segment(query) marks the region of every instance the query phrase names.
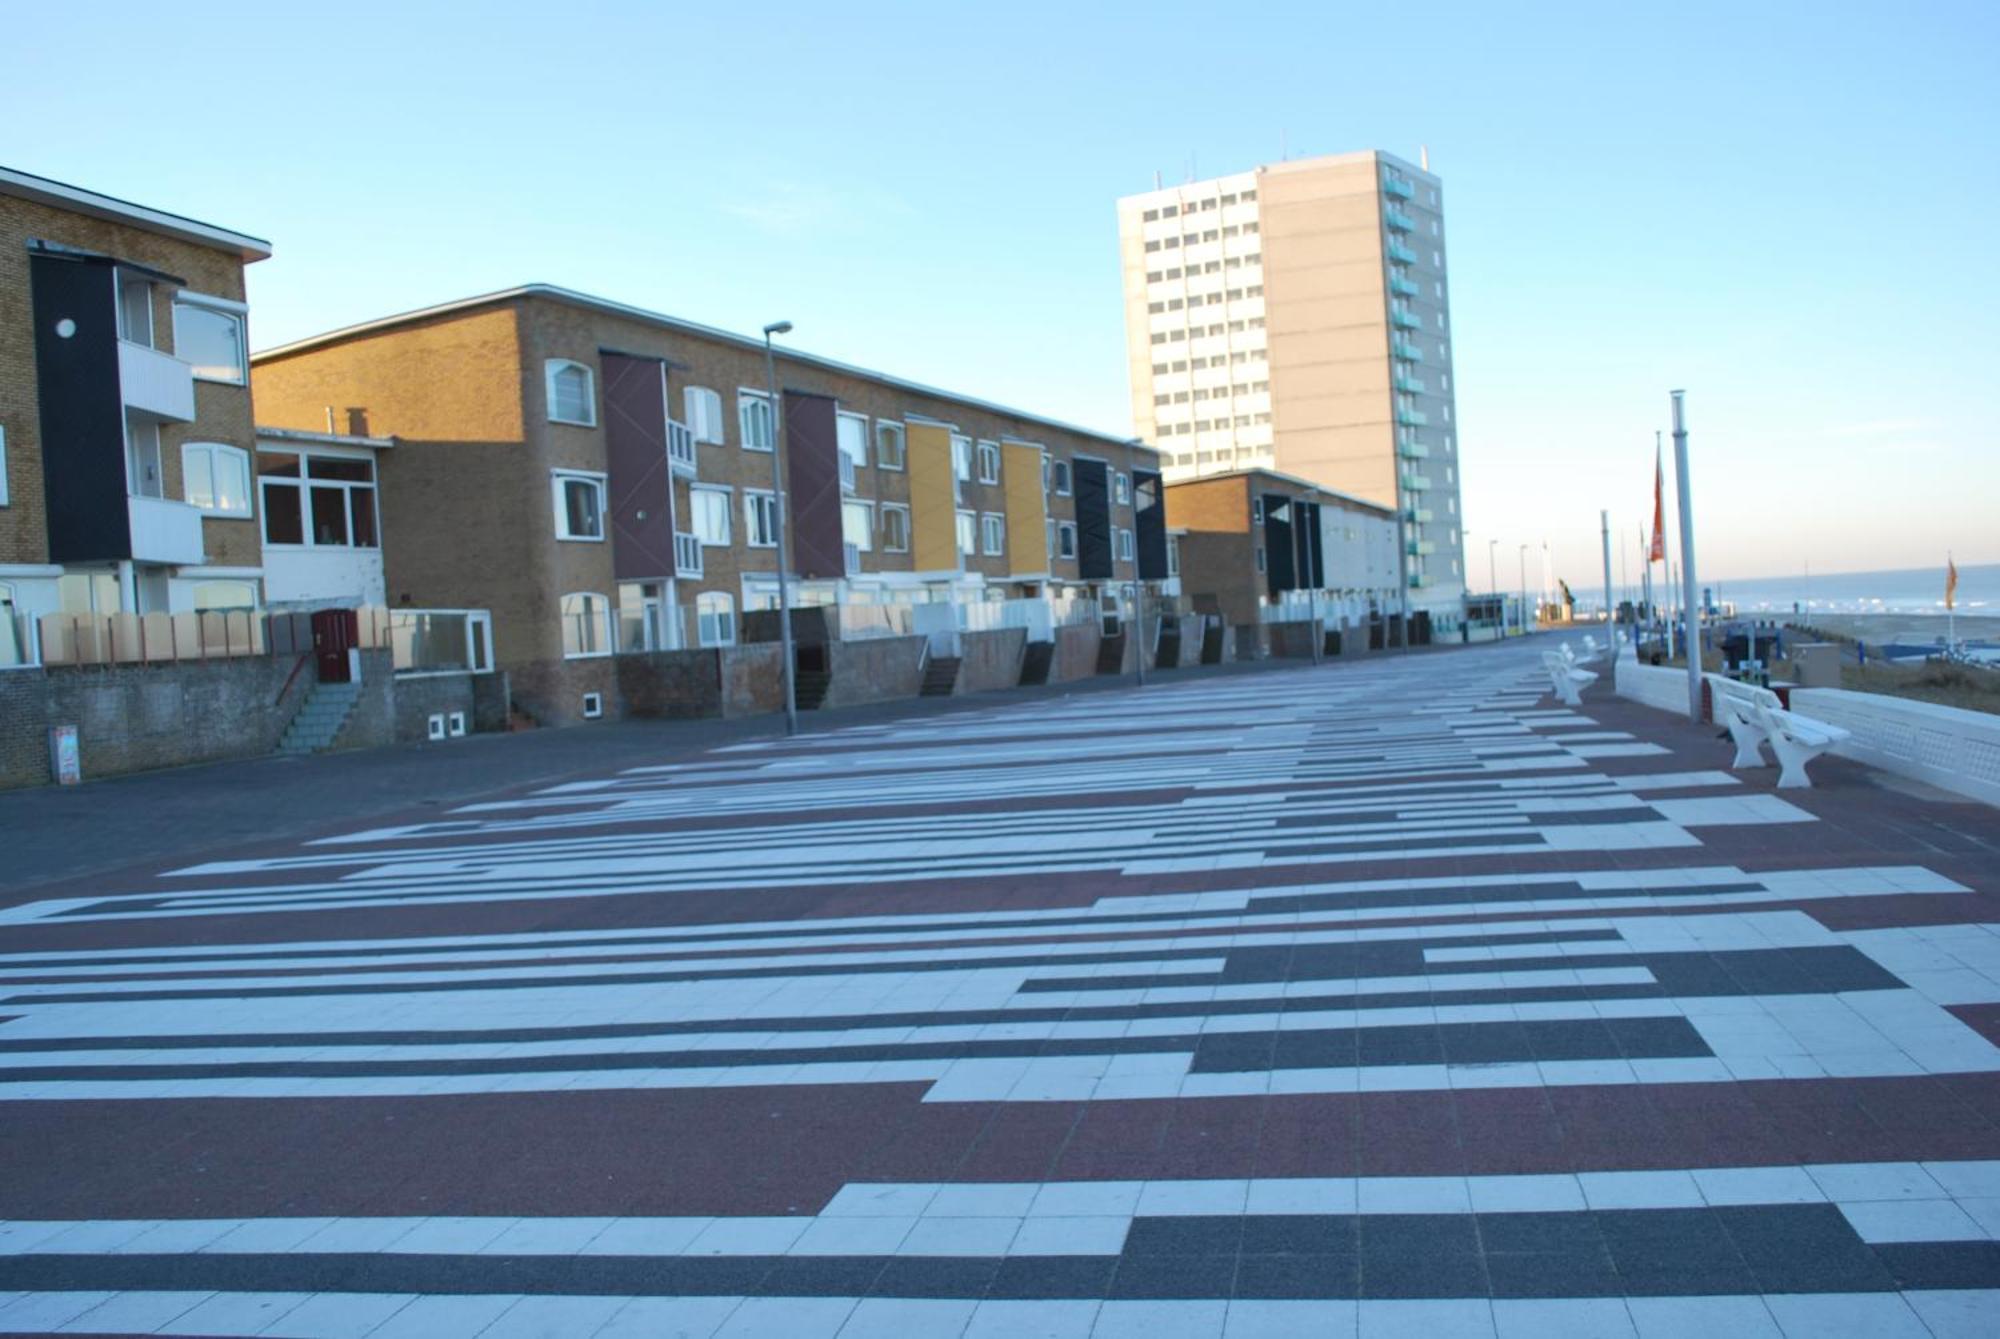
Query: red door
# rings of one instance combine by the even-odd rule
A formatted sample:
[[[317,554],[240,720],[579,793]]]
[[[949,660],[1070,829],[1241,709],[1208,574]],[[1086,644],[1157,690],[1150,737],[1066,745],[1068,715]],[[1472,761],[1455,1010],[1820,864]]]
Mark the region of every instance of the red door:
[[[358,618],[356,610],[346,609],[314,611],[311,618],[317,675],[320,682],[341,683],[350,681],[350,650],[358,644]]]

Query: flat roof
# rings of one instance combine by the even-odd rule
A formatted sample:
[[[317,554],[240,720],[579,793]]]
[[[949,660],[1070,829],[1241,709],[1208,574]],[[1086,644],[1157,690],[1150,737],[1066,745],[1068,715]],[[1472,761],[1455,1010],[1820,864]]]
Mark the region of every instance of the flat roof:
[[[1253,467],[1207,473],[1188,478],[1167,480],[1165,486],[1169,489],[1180,486],[1206,483],[1218,480],[1258,477],[1280,480],[1303,490],[1313,492],[1355,507],[1380,512],[1386,516],[1394,516],[1395,507],[1361,498],[1310,480],[1271,469]]]
[[[395,447],[397,438],[391,437],[362,436],[329,432],[257,426],[254,431],[258,440],[279,443],[312,444],[374,449],[379,450]]]
[[[271,244],[263,239],[25,172],[0,166],[0,194],[10,195],[236,254],[247,264],[272,255]]]
[[[402,325],[490,305],[532,298],[548,300],[625,318],[667,330],[733,346],[762,354],[763,340],[556,286],[536,283],[452,301],[348,326],[252,353],[252,363],[299,353]],[[1134,437],[1121,437],[1021,409],[946,390],[780,345],[774,348],[779,361],[808,365],[876,382],[910,392],[1019,419],[1102,442],[1118,444],[1158,454],[1160,449]]]

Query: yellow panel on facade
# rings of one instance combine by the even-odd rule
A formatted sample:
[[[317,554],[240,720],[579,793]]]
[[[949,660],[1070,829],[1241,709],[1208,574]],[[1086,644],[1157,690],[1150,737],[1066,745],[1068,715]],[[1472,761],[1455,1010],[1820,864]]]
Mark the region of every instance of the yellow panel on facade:
[[[917,572],[957,571],[959,563],[954,476],[950,429],[944,425],[910,422],[906,429],[907,463],[910,490],[913,564]]]
[[[1043,451],[1032,445],[1005,443],[1003,447],[1003,478],[1006,514],[1006,534],[1009,570],[1016,575],[1045,573],[1049,570],[1046,521],[1046,497],[1043,486]]]

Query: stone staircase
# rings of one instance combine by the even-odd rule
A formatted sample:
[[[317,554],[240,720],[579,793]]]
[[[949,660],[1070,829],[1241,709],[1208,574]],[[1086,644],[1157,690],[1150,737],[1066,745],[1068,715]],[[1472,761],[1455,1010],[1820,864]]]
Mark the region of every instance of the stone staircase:
[[[1179,619],[1165,619],[1159,629],[1153,667],[1157,669],[1172,669],[1179,667],[1182,641]]]
[[[920,696],[948,696],[954,693],[963,657],[933,657],[927,662],[924,678],[920,692]]]
[[[830,690],[831,674],[827,670],[799,668],[795,673],[794,688],[796,708],[801,711],[816,710],[822,706]]]
[[[1121,632],[1103,637],[1101,641],[1097,665],[1097,674],[1122,674],[1127,633]]]
[[[280,756],[305,756],[325,750],[335,742],[352,712],[361,692],[359,683],[314,683],[308,690],[302,705],[287,725],[275,750]]]
[[[1054,642],[1030,642],[1025,645],[1019,682],[1023,686],[1046,685],[1049,679],[1055,650]]]

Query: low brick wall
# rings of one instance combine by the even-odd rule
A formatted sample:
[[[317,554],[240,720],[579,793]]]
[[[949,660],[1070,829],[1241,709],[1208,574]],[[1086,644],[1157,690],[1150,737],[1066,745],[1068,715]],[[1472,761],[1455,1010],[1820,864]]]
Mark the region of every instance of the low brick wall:
[[[722,716],[721,650],[705,649],[621,655],[614,658],[622,709],[627,716],[654,719],[686,719]]]
[[[1027,635],[1023,628],[1003,628],[994,630],[961,634],[963,658],[959,680],[959,693],[976,693],[1018,686]]]
[[[602,697],[603,719],[616,719],[624,714],[617,662],[624,657],[603,656],[578,659],[539,660],[514,664],[507,669],[514,704],[541,725],[559,726],[585,723],[583,696],[594,691]]]
[[[829,643],[830,687],[824,706],[841,707],[917,696],[922,683],[919,664],[926,638],[918,636],[862,639]]]
[[[773,642],[719,648],[720,708],[724,718],[782,711],[784,706],[781,645]]]
[[[259,656],[173,664],[64,667],[10,671],[0,677],[0,786],[34,785],[50,781],[48,730],[55,725],[77,725],[83,776],[90,778],[271,753],[313,683],[309,664],[279,700],[296,662],[292,657]],[[397,735],[396,688],[387,651],[362,652],[362,692],[336,746],[347,750],[391,743]]]
[[[1275,658],[1311,659],[1315,653],[1315,642],[1322,639],[1322,626],[1316,619],[1266,624],[1268,654]]]
[[[494,676],[476,676],[468,672],[431,674],[395,679],[393,695],[394,735],[399,742],[420,742],[429,739],[429,719],[433,714],[449,717],[454,713],[463,713],[467,733],[479,732],[478,680]],[[499,729],[505,724],[504,707],[499,722],[485,725],[485,729]]]

